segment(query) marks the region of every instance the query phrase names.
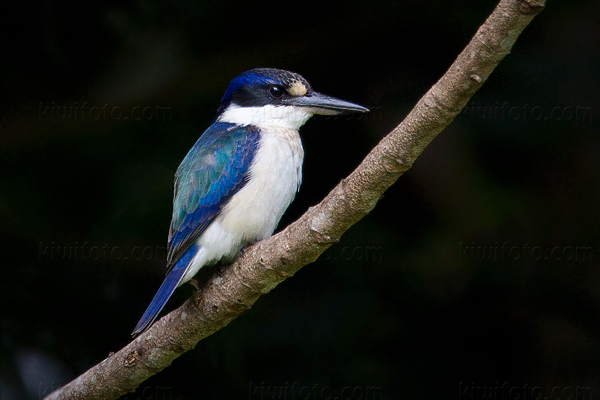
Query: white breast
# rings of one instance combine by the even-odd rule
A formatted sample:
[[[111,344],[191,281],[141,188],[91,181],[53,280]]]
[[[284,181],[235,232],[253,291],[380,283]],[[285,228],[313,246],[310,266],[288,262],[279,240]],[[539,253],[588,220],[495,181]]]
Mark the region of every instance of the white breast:
[[[303,151],[298,131],[294,129],[275,127],[264,127],[261,135],[260,144],[249,171],[249,181],[231,200],[223,210],[221,223],[224,229],[230,232],[238,232],[242,234],[242,240],[251,242],[266,238],[272,234],[284,212],[292,201],[301,184],[302,174]]]

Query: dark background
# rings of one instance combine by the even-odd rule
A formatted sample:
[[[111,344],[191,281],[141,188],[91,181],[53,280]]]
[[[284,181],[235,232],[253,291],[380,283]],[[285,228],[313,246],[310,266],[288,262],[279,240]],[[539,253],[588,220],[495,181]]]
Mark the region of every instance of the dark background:
[[[445,71],[495,6],[493,1],[316,2],[235,4],[213,1],[158,2],[154,1],[24,1],[3,11],[2,60],[0,64],[0,251],[2,267],[1,399],[39,399],[127,344],[132,330],[163,278],[164,252],[171,212],[173,175],[182,158],[214,117],[221,95],[232,78],[251,67],[278,67],[302,73],[318,91],[372,107],[368,117],[347,119],[315,117],[301,130],[306,153],[303,188],[279,225],[283,228],[320,200],[407,114],[414,104]],[[595,1],[563,2],[551,0],[460,116],[426,150],[413,167],[386,194],[373,211],[344,235],[342,241],[263,298],[250,310],[124,398],[139,399],[340,398],[428,399],[531,398],[566,399],[600,398],[600,141],[598,137],[600,49],[599,4]],[[189,288],[179,290],[167,308],[172,310],[190,294]]]

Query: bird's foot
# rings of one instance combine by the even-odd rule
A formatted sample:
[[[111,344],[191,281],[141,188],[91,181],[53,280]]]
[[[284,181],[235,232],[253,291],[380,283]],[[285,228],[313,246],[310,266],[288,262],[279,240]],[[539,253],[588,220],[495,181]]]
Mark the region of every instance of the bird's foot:
[[[193,278],[189,280],[189,283],[196,289],[194,290],[199,290],[199,284],[197,280]]]
[[[243,256],[250,247],[256,243],[256,241],[248,241],[250,242],[246,242],[244,246],[240,249],[238,254],[238,258]]]

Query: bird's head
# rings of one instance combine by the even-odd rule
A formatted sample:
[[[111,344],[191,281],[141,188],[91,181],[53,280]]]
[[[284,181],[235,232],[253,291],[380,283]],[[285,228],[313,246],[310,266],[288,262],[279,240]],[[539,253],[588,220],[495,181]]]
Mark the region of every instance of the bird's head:
[[[349,112],[367,112],[368,109],[359,105],[315,92],[307,81],[298,74],[284,70],[268,68],[260,68],[247,71],[232,80],[221,101],[217,119],[223,122],[232,122],[240,125],[277,126],[288,128],[297,129],[302,125],[313,115],[334,115]]]

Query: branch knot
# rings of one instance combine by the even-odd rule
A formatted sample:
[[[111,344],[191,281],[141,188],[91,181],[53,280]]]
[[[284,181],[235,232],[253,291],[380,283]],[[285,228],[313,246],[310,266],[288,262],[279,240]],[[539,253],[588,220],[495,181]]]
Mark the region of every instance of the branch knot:
[[[533,0],[518,0],[518,7],[520,12],[524,15],[533,16],[531,15],[536,15],[540,12],[545,8],[545,1]]]
[[[406,171],[412,167],[412,163],[406,161],[402,158],[394,155],[384,154],[381,159],[382,164],[384,169],[387,173],[395,174],[402,173]]]

